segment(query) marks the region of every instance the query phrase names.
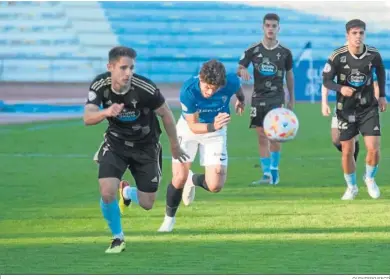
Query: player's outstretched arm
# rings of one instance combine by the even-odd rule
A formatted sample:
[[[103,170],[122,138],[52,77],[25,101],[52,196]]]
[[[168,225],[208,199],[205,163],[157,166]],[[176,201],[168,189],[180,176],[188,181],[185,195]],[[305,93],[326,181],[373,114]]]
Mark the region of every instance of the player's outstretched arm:
[[[166,102],[163,102],[165,103],[155,110],[155,113],[161,117],[162,121],[170,143],[172,155],[173,158],[177,159],[181,162],[183,162],[190,157],[180,148],[180,144],[178,140],[177,132],[176,127],[176,123],[175,119],[171,110]]]
[[[191,131],[196,134],[203,134],[213,132],[219,130],[225,126],[230,122],[230,115],[227,113],[219,113],[215,118],[213,123],[199,123],[198,120],[198,115],[199,114],[196,113],[192,114],[185,114],[184,116],[186,120]]]
[[[109,108],[102,110],[100,110],[98,106],[94,104],[89,104],[85,105],[84,117],[83,117],[85,125],[95,125],[101,122],[108,117],[114,117],[118,115],[122,110],[124,106],[124,104],[120,104],[114,103],[116,104],[112,104]]]
[[[235,110],[237,114],[242,115],[244,111],[245,107],[245,96],[243,92],[242,87],[240,87],[238,91],[235,93],[237,100],[235,106]]]

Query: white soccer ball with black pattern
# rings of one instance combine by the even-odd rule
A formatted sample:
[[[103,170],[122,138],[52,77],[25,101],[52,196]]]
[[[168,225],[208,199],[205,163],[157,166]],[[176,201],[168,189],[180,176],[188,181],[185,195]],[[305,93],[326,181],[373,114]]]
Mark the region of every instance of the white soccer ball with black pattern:
[[[280,142],[284,142],[292,140],[296,137],[299,127],[299,122],[297,117],[294,112],[288,109],[284,108],[276,108],[267,113],[264,119],[263,126],[265,134],[269,140]]]

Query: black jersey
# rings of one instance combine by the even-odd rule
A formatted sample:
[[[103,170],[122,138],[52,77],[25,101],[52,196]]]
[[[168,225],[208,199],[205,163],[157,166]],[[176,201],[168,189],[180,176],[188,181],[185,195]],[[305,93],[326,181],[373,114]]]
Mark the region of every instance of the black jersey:
[[[344,118],[367,111],[374,107],[379,106],[374,94],[373,77],[374,70],[376,73],[380,92],[380,96],[384,96],[385,78],[385,70],[381,56],[376,48],[365,45],[362,54],[357,56],[348,51],[348,46],[344,46],[337,49],[331,54],[323,70],[323,83],[326,88],[337,92],[336,98],[337,102],[336,107],[338,114],[343,114]],[[340,93],[342,86],[348,86],[357,89],[351,97],[345,97]],[[337,83],[333,81],[336,76]]]
[[[111,87],[111,73],[107,72],[96,77],[91,84],[89,90],[87,104],[93,104],[107,108],[114,103],[124,103],[124,108],[120,114],[116,117],[107,117],[109,124],[107,130],[107,137],[113,136],[120,139],[136,143],[157,143],[161,134],[160,126],[154,110],[158,108],[164,104],[165,99],[153,82],[142,76],[134,74],[131,80],[131,85],[128,91],[123,94],[118,94],[113,91]]]
[[[240,60],[239,64],[247,68],[251,62],[253,65],[254,87],[254,92],[252,98],[252,102],[261,101],[265,101],[270,104],[274,103],[279,104],[284,103],[284,81],[285,73],[293,68],[293,60],[291,51],[278,43],[276,46],[271,49],[265,47],[262,42],[253,45],[245,51]]]

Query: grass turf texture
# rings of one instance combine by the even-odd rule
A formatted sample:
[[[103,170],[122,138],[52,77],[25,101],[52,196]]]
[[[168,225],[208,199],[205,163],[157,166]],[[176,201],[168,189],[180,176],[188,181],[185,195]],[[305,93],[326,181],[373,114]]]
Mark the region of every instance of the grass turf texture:
[[[194,204],[190,207],[179,207],[174,234],[162,234],[156,232],[164,217],[166,185],[172,177],[166,136],[161,137],[164,147],[163,179],[154,209],[147,212],[135,206],[131,207],[122,220],[128,249],[120,255],[105,255],[111,236],[100,212],[96,165],[91,158],[101,142],[106,124],[90,127],[83,126],[80,120],[6,126],[0,127],[0,167],[2,171],[0,183],[0,274],[231,274],[390,274],[390,207],[389,200],[390,192],[388,170],[390,166],[389,120],[382,114],[383,139],[382,144],[382,157],[377,177],[382,193],[380,200],[372,200],[368,195],[362,180],[365,150],[362,144],[357,173],[360,192],[355,201],[340,201],[345,188],[340,163],[340,154],[332,145],[330,139],[330,118],[322,118],[319,105],[299,104],[295,110],[301,123],[297,139],[283,145],[281,164],[281,183],[277,186],[248,187],[249,182],[260,178],[255,132],[248,129],[248,113],[243,117],[233,116],[228,133],[229,166],[227,183],[221,193],[211,194],[198,187]],[[193,168],[196,172],[201,170],[196,160]],[[125,177],[131,180],[128,172]]]

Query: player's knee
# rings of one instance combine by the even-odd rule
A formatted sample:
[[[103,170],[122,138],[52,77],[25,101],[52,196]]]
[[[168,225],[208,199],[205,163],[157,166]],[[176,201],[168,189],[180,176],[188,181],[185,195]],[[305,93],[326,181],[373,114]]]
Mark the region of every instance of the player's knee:
[[[110,178],[105,178],[107,179],[99,179],[100,188],[100,192],[102,199],[105,203],[109,203],[115,200],[119,183],[119,180]]]
[[[375,157],[379,155],[379,148],[376,146],[367,146],[367,154],[369,154],[371,156],[375,156]]]
[[[110,203],[115,200],[116,195],[111,193],[112,192],[105,191],[101,191],[101,197],[104,203]]]
[[[155,195],[156,194],[152,193],[139,192],[139,204],[142,208],[146,210],[150,210],[153,208],[155,199]]]
[[[152,209],[154,204],[153,202],[142,202],[141,204],[141,201],[139,205],[144,209],[147,210],[147,211]]]
[[[342,152],[342,156],[344,156],[348,157],[353,156],[354,152],[355,152],[355,148],[354,144],[353,144],[349,142],[347,143],[345,143],[341,144]]]
[[[264,133],[259,133],[258,136],[258,143],[261,145],[267,145],[269,141],[269,140]]]
[[[175,188],[179,189],[183,188],[186,182],[188,176],[188,172],[178,172],[174,174],[172,178],[172,183]]]
[[[206,179],[207,185],[210,192],[216,193],[221,191],[225,183],[226,177],[226,167],[221,165],[221,166],[216,167],[215,166],[213,175],[207,181],[207,176]]]
[[[217,184],[212,184],[208,185],[208,190],[209,188],[210,192],[217,193],[221,191],[222,189],[224,184],[220,183],[215,183]]]

